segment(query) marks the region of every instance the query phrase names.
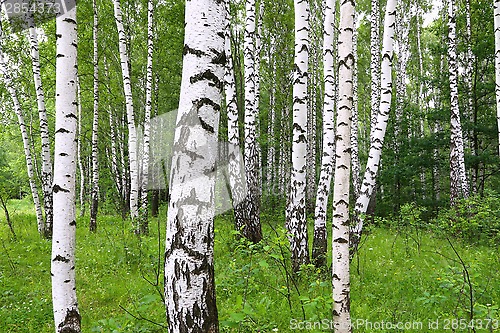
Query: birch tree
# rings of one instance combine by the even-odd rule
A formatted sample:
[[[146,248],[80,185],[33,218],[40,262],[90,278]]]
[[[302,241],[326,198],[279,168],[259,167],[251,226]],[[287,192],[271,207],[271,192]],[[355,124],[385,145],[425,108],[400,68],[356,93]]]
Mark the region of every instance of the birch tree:
[[[12,79],[10,75],[10,70],[4,58],[3,51],[3,46],[0,41],[0,70],[3,76],[3,80],[12,100],[14,111],[17,117],[23,143],[23,147],[26,163],[28,177],[36,214],[38,231],[41,236],[45,236],[45,222],[44,222],[42,209],[38,192],[38,187],[36,182],[33,161],[31,153],[31,141],[27,131],[22,108],[18,98],[17,92],[13,85]],[[3,30],[0,30],[0,38],[4,38]]]
[[[233,206],[235,229],[243,234],[247,239],[251,239],[251,235],[246,232],[250,231],[245,227],[244,212],[242,205],[245,201],[246,189],[246,182],[242,174],[244,168],[239,157],[240,139],[240,135],[238,119],[237,98],[231,47],[231,28],[230,1],[226,1],[225,49],[226,61],[224,79],[225,95],[228,120],[227,130],[229,147],[228,158],[228,174]]]
[[[93,76],[93,114],[92,137],[92,184],[91,197],[90,220],[89,227],[90,231],[95,232],[97,228],[98,199],[99,189],[99,177],[98,154],[98,132],[99,110],[99,77],[98,44],[98,16],[96,0],[93,0],[92,4],[93,8],[93,65],[94,69]]]
[[[372,138],[376,125],[379,112],[380,92],[380,69],[381,71],[380,62],[380,7],[379,0],[371,0],[371,4],[370,23],[371,23],[370,38],[371,62],[370,61],[371,77],[371,103],[370,138]]]
[[[150,143],[150,123],[152,104],[153,67],[154,36],[153,25],[153,19],[154,9],[153,0],[148,0],[148,37],[147,52],[146,87],[146,91],[144,132],[143,145],[141,189],[141,211],[142,217],[140,220],[139,232],[144,234],[148,232],[148,224],[147,220],[148,212],[148,189]]]
[[[291,185],[290,190],[289,205],[287,209],[287,229],[290,235],[290,248],[292,259],[292,266],[294,271],[299,271],[301,264],[309,264],[308,242],[306,212],[306,162],[307,140],[307,90],[308,68],[309,26],[309,5],[307,0],[294,0],[295,16],[295,64],[293,94],[293,105],[292,152]]]
[[[352,231],[351,247],[355,250],[359,242],[361,236],[364,220],[361,215],[366,213],[370,199],[376,184],[376,178],[379,167],[384,139],[387,127],[391,104],[392,94],[392,69],[396,5],[396,0],[388,0],[386,7],[384,27],[381,73],[380,77],[381,83],[381,96],[379,106],[379,113],[377,117],[377,121],[371,139],[371,143],[366,167],[362,183],[359,197],[356,202],[355,211],[358,220]]]
[[[318,183],[317,193],[316,197],[314,230],[312,256],[314,263],[318,267],[326,265],[327,239],[326,223],[328,199],[333,171],[333,165],[335,141],[335,130],[334,126],[335,106],[335,93],[334,52],[335,28],[334,24],[336,0],[324,0],[323,4],[324,12],[323,55],[324,86],[325,85],[323,108],[323,141],[320,176]]]
[[[339,85],[339,100],[336,135],[336,161],[333,196],[333,203],[334,207],[332,227],[332,255],[333,315],[333,320],[335,332],[344,333],[351,332],[350,317],[350,289],[349,266],[349,196],[350,192],[351,150],[350,136],[351,116],[353,105],[353,78],[354,60],[353,33],[355,29],[355,0],[342,2],[340,8],[340,18],[338,51]]]
[[[255,0],[246,0],[245,6],[246,12],[244,43],[244,61],[245,99],[244,156],[248,193],[245,203],[245,229],[244,234],[250,236],[250,240],[254,242],[259,242],[262,238],[260,219],[259,184],[258,150],[256,138],[258,110],[256,108],[256,87],[255,64],[256,53],[255,38],[256,23],[255,14],[256,8]]]
[[[452,206],[461,198],[466,198],[468,195],[468,186],[466,176],[464,156],[464,147],[460,116],[458,96],[458,73],[457,56],[456,33],[456,12],[454,0],[448,0],[448,60],[450,91],[451,124],[450,155],[450,201]]]
[[[218,324],[216,303],[213,258],[215,204],[214,206],[218,126],[222,99],[223,79],[225,58],[224,51],[224,32],[225,10],[223,1],[213,0],[193,0],[186,2],[184,52],[181,92],[175,134],[170,183],[171,198],[168,209],[165,263],[165,292],[166,308],[169,332],[173,333],[184,332],[188,333],[218,332]]]
[[[75,267],[76,210],[75,203],[76,153],[77,107],[76,79],[77,75],[77,41],[76,18],[76,4],[74,0],[66,0],[67,12],[61,13],[56,19],[56,99],[55,103],[56,113],[55,153],[54,166],[55,174],[53,187],[54,201],[54,209],[59,213],[54,216],[54,221],[51,262],[52,290],[52,298],[56,333],[81,333],[81,320],[76,296]]]
[[[128,137],[129,174],[130,176],[130,212],[132,219],[139,217],[138,216],[139,194],[139,180],[137,154],[137,131],[135,121],[134,109],[130,74],[129,67],[129,58],[127,48],[127,41],[122,19],[122,13],[120,4],[120,0],[113,0],[114,6],[114,12],[117,29],[119,37],[119,49],[125,99],[127,115]]]
[[[498,138],[498,151],[500,156],[500,0],[494,0],[494,20],[495,42],[495,80],[496,84],[495,88],[496,98],[497,118]]]
[[[38,40],[37,33],[32,21],[29,30],[30,53],[32,62],[32,69],[34,78],[34,82],[37,99],[37,104],[39,116],[41,141],[41,157],[42,161],[41,166],[41,180],[44,200],[45,220],[45,234],[46,238],[52,238],[53,211],[52,182],[53,178],[52,169],[52,162],[48,119],[45,104],[45,97],[41,79]]]

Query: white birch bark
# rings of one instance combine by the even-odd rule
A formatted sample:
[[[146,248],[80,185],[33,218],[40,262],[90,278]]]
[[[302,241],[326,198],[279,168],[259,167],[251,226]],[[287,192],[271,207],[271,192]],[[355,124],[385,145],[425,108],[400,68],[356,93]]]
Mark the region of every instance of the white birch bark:
[[[23,143],[23,148],[25,156],[28,177],[36,214],[38,231],[41,236],[45,236],[45,224],[37,186],[35,176],[33,164],[33,159],[31,153],[31,144],[25,122],[22,108],[17,95],[17,92],[13,86],[12,79],[9,73],[10,72],[3,55],[3,45],[0,44],[0,69],[2,73],[6,87],[11,97],[15,113],[17,117]],[[0,29],[0,38],[4,38],[3,32]]]
[[[343,1],[340,7],[340,18],[338,51],[339,85],[339,100],[336,135],[336,167],[334,180],[333,201],[334,209],[332,227],[332,273],[333,295],[333,321],[335,332],[342,333],[348,333],[352,331],[350,320],[350,305],[349,248],[349,206],[351,159],[351,142],[350,138],[351,116],[353,105],[353,78],[354,60],[353,35],[355,28],[355,14],[354,1]]]
[[[358,109],[358,56],[357,52],[358,38],[357,26],[358,18],[358,14],[355,10],[354,25],[356,28],[353,32],[353,54],[354,58],[353,81],[353,105],[352,109],[351,132],[351,151],[352,173],[352,177],[354,200],[355,202],[359,196],[359,192],[361,187],[360,171],[361,169],[359,156],[358,135],[359,122]]]
[[[228,172],[234,215],[235,230],[242,232],[246,238],[250,235],[245,235],[245,225],[243,205],[245,200],[246,192],[246,180],[242,176],[244,169],[240,156],[240,133],[239,129],[236,87],[234,76],[234,70],[232,58],[231,43],[231,26],[230,3],[228,0],[226,3],[225,50],[226,59],[224,80],[225,94],[228,121],[227,130],[229,147],[228,156]]]
[[[218,332],[218,324],[215,294],[215,285],[213,259],[215,203],[214,205],[218,127],[221,108],[225,57],[224,52],[224,40],[225,10],[223,1],[213,0],[186,1],[186,11],[183,70],[180,99],[175,134],[170,183],[171,199],[169,205],[166,239],[165,270],[165,296],[169,333],[195,333]]]
[[[99,190],[99,176],[98,153],[98,133],[99,111],[99,78],[98,45],[98,16],[96,0],[93,0],[92,4],[93,6],[93,63],[94,70],[93,75],[93,114],[92,137],[92,185],[91,196],[90,219],[89,228],[91,232],[95,232],[97,228],[98,198]]]
[[[377,173],[379,168],[383,144],[387,126],[390,111],[392,95],[392,68],[394,39],[395,19],[397,0],[389,0],[387,1],[384,25],[383,43],[381,73],[380,79],[381,81],[381,95],[377,120],[371,139],[371,143],[366,167],[359,197],[356,202],[355,211],[358,221],[352,231],[352,246],[355,250],[361,236],[364,220],[361,215],[366,213],[371,196],[375,187]]]
[[[301,264],[309,264],[308,242],[306,212],[306,178],[307,126],[307,91],[308,69],[309,27],[309,5],[307,0],[294,0],[295,16],[295,64],[293,92],[293,108],[292,147],[292,165],[291,172],[289,204],[287,211],[287,229],[289,233],[290,247],[292,259],[292,267],[294,271],[299,271]]]
[[[276,83],[275,74],[276,66],[275,61],[274,46],[275,40],[271,39],[268,58],[270,62],[271,70],[271,80],[269,108],[268,136],[267,168],[267,174],[266,178],[268,186],[268,193],[273,196],[275,196],[276,185],[275,172],[275,128],[276,114],[275,105]]]
[[[328,198],[330,190],[333,168],[335,132],[335,87],[334,52],[335,30],[334,20],[336,0],[324,0],[323,4],[324,10],[323,54],[324,86],[325,84],[323,107],[323,141],[320,176],[318,183],[316,199],[312,257],[316,266],[319,267],[326,265],[327,243],[327,236],[326,225]]]
[[[500,156],[500,0],[494,0],[494,20],[495,42],[495,78],[496,86],[495,90],[496,96],[497,120],[498,136],[498,151]]]
[[[468,197],[468,186],[466,176],[464,157],[464,148],[463,135],[461,125],[458,95],[458,73],[457,56],[456,33],[456,13],[454,0],[448,0],[448,60],[450,87],[451,128],[450,151],[450,201],[452,206],[456,203],[458,199]]]
[[[77,143],[77,155],[79,174],[80,187],[79,190],[80,212],[80,217],[83,217],[85,214],[85,175],[84,168],[82,160],[81,146],[82,138],[82,114],[81,95],[81,91],[79,79],[77,76],[76,82],[77,86],[78,114],[78,120]]]
[[[257,143],[256,138],[257,124],[256,93],[256,84],[255,67],[256,49],[254,40],[256,27],[255,21],[255,0],[246,0],[246,20],[245,25],[244,48],[245,107],[245,118],[244,135],[245,139],[244,146],[244,155],[248,194],[245,204],[245,222],[244,235],[254,242],[259,242],[262,238],[260,219],[259,184],[259,163]]]
[[[77,110],[77,93],[76,89],[77,67],[76,5],[74,0],[66,0],[68,11],[59,15],[56,19],[56,53],[56,123],[53,196],[54,194],[54,209],[59,213],[54,216],[54,221],[51,263],[52,289],[52,298],[56,333],[80,333],[81,318],[79,313],[76,292],[75,271],[76,209],[75,204],[76,152]]]
[[[380,94],[381,83],[380,80],[380,30],[380,7],[379,0],[371,0],[371,5],[370,24],[371,22],[370,39],[371,60],[370,64],[371,74],[371,103],[370,138],[373,138],[373,134],[375,129],[379,112]]]
[[[35,27],[29,27],[29,39],[31,51],[32,67],[35,88],[37,99],[37,104],[39,115],[40,126],[42,167],[41,179],[43,192],[45,215],[45,235],[48,239],[52,237],[53,212],[52,183],[53,178],[52,167],[52,160],[50,147],[49,128],[45,103],[44,90],[42,86],[40,71],[39,53],[37,33]]]
[[[153,67],[154,36],[153,25],[153,19],[154,9],[153,0],[148,0],[148,29],[147,60],[146,83],[146,101],[144,129],[142,165],[141,197],[141,211],[142,217],[140,223],[139,232],[145,235],[148,231],[148,224],[147,220],[148,212],[148,189],[149,169],[150,147],[150,123],[152,104]]]
[[[129,58],[127,48],[127,42],[122,19],[122,13],[120,4],[120,0],[113,0],[114,6],[114,14],[119,37],[119,49],[125,99],[127,115],[128,137],[129,175],[130,173],[130,212],[132,219],[138,218],[139,196],[139,180],[137,154],[137,131],[135,121],[134,109],[131,82],[129,70]]]

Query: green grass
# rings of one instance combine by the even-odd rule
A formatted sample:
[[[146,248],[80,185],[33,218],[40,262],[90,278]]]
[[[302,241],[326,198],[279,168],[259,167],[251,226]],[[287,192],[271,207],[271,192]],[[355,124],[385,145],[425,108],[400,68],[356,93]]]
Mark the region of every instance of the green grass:
[[[465,283],[462,265],[448,242],[428,232],[417,233],[380,227],[371,230],[352,264],[351,285],[351,310],[356,332],[389,331],[368,326],[384,323],[422,323],[423,328],[403,330],[407,332],[446,331],[444,325],[465,324],[470,316],[469,285]],[[297,277],[289,273],[288,242],[282,226],[285,220],[282,215],[266,213],[262,215],[265,238],[260,244],[251,245],[234,237],[231,213],[216,218],[215,263],[218,307],[221,332],[291,332],[293,327],[306,327],[316,322],[326,327],[331,316],[331,290],[330,273],[306,266]],[[162,211],[159,219],[150,220],[151,235],[138,239],[132,232],[131,221],[123,221],[119,216],[100,216],[97,235],[87,232],[88,218],[78,219],[77,244],[77,290],[84,332],[165,332],[165,315],[161,298],[163,277],[162,262],[158,262],[158,253],[163,254],[166,213]],[[53,332],[50,277],[50,243],[37,236],[35,219],[29,201],[12,201],[8,203],[18,239],[12,239],[2,214],[0,220],[0,332]],[[472,285],[475,322],[486,324],[488,319],[500,320],[498,308],[500,301],[500,259],[498,247],[473,246],[455,241],[454,246],[466,265]],[[430,330],[427,325],[439,319],[439,330]],[[476,332],[500,331],[483,329]],[[456,332],[468,332],[457,328]],[[309,331],[319,332],[318,328]]]

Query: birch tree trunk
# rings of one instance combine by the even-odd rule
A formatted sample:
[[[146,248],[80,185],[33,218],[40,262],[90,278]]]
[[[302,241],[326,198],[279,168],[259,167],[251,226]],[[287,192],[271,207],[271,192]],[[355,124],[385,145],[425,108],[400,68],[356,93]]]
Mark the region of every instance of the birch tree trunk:
[[[248,194],[245,205],[245,226],[243,233],[247,238],[256,243],[262,239],[262,234],[260,220],[259,181],[258,153],[256,137],[257,126],[256,126],[258,110],[256,108],[256,92],[255,61],[256,49],[254,41],[256,27],[255,24],[255,0],[246,0],[246,15],[244,45],[244,65],[245,87],[245,145],[244,155]]]
[[[323,107],[323,141],[320,176],[318,183],[316,199],[312,257],[314,264],[318,267],[326,265],[327,243],[327,236],[326,225],[328,198],[330,190],[333,168],[335,132],[334,124],[335,110],[335,92],[334,51],[335,29],[334,22],[336,0],[324,0],[323,6],[324,10],[323,56],[324,83],[325,87]]]
[[[377,122],[372,135],[368,159],[360,192],[360,195],[356,202],[355,209],[355,213],[358,220],[352,231],[351,247],[355,252],[361,236],[364,220],[361,215],[366,213],[371,196],[375,187],[377,174],[379,167],[384,139],[387,127],[391,104],[392,96],[392,70],[395,18],[397,0],[387,0],[384,28],[381,72],[380,81],[381,79],[381,95]]]
[[[68,11],[59,15],[56,19],[56,53],[56,122],[54,172],[54,183],[53,187],[54,201],[54,208],[58,213],[54,217],[51,265],[52,287],[52,295],[55,327],[57,333],[80,333],[81,318],[79,312],[76,294],[75,271],[75,240],[76,236],[75,191],[76,164],[77,98],[76,86],[77,70],[77,41],[76,18],[76,3],[72,0],[66,0]]]
[[[32,68],[34,79],[35,89],[37,97],[37,104],[39,115],[40,126],[41,144],[42,171],[41,178],[44,202],[45,218],[45,238],[52,238],[53,212],[52,182],[53,178],[52,167],[52,160],[50,148],[49,128],[45,103],[44,92],[41,81],[39,55],[38,41],[36,29],[33,26],[29,28],[29,37],[31,52]]]
[[[466,176],[464,157],[464,147],[460,116],[458,96],[458,73],[457,56],[456,33],[456,13],[454,0],[448,0],[448,7],[448,65],[449,69],[451,120],[450,161],[450,202],[453,207],[459,198],[468,198],[468,186]]]
[[[246,191],[246,179],[242,176],[244,168],[240,159],[240,138],[236,90],[236,86],[234,76],[234,70],[232,58],[231,43],[231,26],[230,3],[228,0],[226,3],[225,50],[226,59],[224,81],[226,104],[228,120],[227,130],[229,147],[228,158],[228,173],[231,192],[234,216],[235,229],[243,234],[247,239],[250,235],[245,234],[246,230],[245,228],[244,209],[243,205],[245,201]]]
[[[129,58],[127,48],[127,42],[122,20],[122,13],[120,4],[120,0],[113,0],[114,6],[114,12],[119,38],[119,50],[123,81],[125,99],[127,115],[128,137],[128,145],[130,184],[130,212],[132,219],[138,218],[139,194],[139,185],[137,153],[137,133],[135,121],[134,109],[130,75],[129,70]]]
[[[224,50],[224,42],[225,10],[223,1],[213,0],[193,0],[186,2],[186,15],[183,70],[179,108],[175,136],[170,183],[171,199],[169,204],[166,239],[165,270],[165,295],[167,316],[170,333],[195,333],[218,332],[213,256],[215,207],[214,203],[218,130],[219,118],[221,108],[225,57]]]
[[[498,151],[500,156],[500,0],[494,0],[494,20],[495,42],[495,78],[496,86],[495,90],[496,94],[497,122],[498,134]]]
[[[80,217],[83,217],[85,214],[85,173],[83,164],[81,151],[82,131],[81,120],[82,116],[81,95],[81,91],[80,84],[78,76],[76,84],[77,84],[78,116],[77,148],[77,156],[79,173],[80,187],[79,191],[80,211]]]
[[[308,240],[306,214],[306,173],[307,129],[307,90],[308,68],[309,26],[309,5],[307,0],[294,0],[295,16],[295,64],[293,94],[293,113],[292,142],[292,165],[291,172],[289,205],[287,211],[287,229],[289,233],[290,247],[292,259],[292,267],[294,271],[298,271],[301,265],[309,263]]]
[[[358,14],[355,10],[354,25],[356,28],[353,32],[353,54],[354,58],[353,81],[353,104],[352,109],[351,132],[351,151],[352,173],[352,177],[354,200],[355,202],[359,196],[359,192],[361,187],[360,171],[361,169],[359,157],[358,134],[359,123],[358,108],[358,56],[357,52],[358,38],[357,26],[358,18]]]
[[[143,234],[148,234],[148,185],[149,175],[150,133],[150,123],[152,104],[153,67],[154,36],[153,19],[154,9],[153,0],[148,0],[148,45],[146,81],[146,101],[144,131],[142,165],[141,199],[141,212],[142,216],[140,220],[139,232]]]
[[[27,171],[30,187],[34,204],[37,221],[37,228],[40,235],[45,237],[45,224],[39,196],[35,176],[33,164],[33,159],[31,153],[31,144],[25,122],[22,108],[18,98],[17,93],[12,84],[12,79],[9,73],[10,72],[3,55],[3,46],[0,41],[0,66],[7,90],[11,96],[15,113],[17,117],[20,130],[23,142],[23,147],[26,161]],[[0,38],[4,38],[3,30],[0,30]]]
[[[94,68],[93,81],[93,115],[92,138],[92,185],[91,198],[90,219],[89,228],[91,232],[95,232],[97,229],[97,218],[98,208],[99,180],[98,153],[98,136],[99,104],[99,78],[98,45],[98,16],[96,0],[93,0],[92,4],[93,6],[93,52],[93,64]]]
[[[371,24],[370,37],[371,63],[370,62],[371,76],[371,110],[370,133],[370,138],[373,138],[373,134],[375,129],[379,112],[380,94],[380,69],[381,71],[380,62],[380,7],[379,0],[371,0],[371,9],[370,20]]]
[[[353,36],[355,28],[355,1],[343,1],[340,7],[339,46],[338,50],[339,66],[339,101],[336,136],[336,166],[334,182],[333,201],[334,209],[332,227],[332,251],[333,255],[332,264],[333,306],[333,320],[335,332],[342,333],[347,333],[352,331],[350,323],[350,300],[349,253],[349,199],[350,191],[351,151],[350,132],[353,103],[353,79],[354,59]]]

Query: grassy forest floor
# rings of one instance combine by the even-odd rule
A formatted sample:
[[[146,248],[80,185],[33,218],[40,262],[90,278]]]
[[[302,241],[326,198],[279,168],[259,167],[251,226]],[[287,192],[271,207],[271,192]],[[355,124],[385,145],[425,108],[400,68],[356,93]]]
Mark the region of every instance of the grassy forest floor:
[[[351,285],[351,308],[354,332],[445,332],[468,332],[471,315],[477,332],[500,332],[500,254],[498,245],[473,245],[453,240],[452,244],[428,231],[383,226],[373,228],[367,235],[358,255],[352,262]],[[221,332],[256,332],[329,331],[331,315],[331,288],[330,273],[306,266],[298,276],[290,276],[286,235],[283,229],[284,215],[267,212],[262,217],[265,238],[259,245],[250,245],[234,239],[231,213],[216,218],[215,263],[218,307]],[[78,219],[77,244],[77,291],[84,332],[166,332],[165,313],[162,301],[164,235],[166,215],[164,210],[158,219],[150,220],[150,236],[139,238],[133,234],[131,222],[116,216],[99,216],[97,234],[89,234],[87,217]],[[29,201],[11,200],[9,208],[17,239],[12,238],[2,213],[0,220],[0,332],[53,332],[50,277],[50,243],[37,235],[35,218]]]

